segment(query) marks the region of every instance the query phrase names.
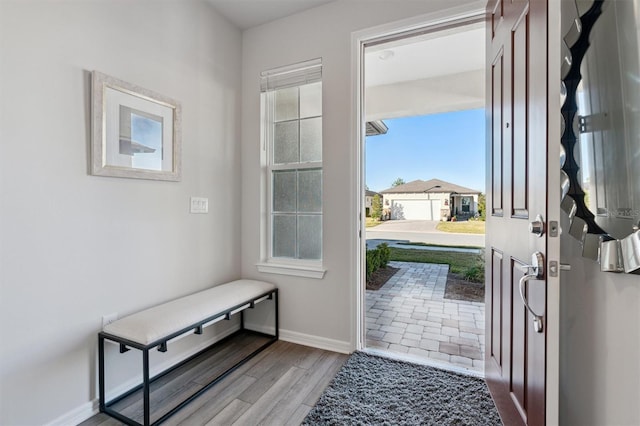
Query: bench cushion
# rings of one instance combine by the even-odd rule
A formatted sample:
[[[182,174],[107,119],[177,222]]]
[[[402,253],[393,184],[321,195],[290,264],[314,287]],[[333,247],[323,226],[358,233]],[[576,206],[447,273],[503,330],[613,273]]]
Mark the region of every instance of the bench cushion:
[[[147,345],[188,327],[240,304],[254,299],[265,293],[276,289],[275,285],[266,282],[243,279],[224,284],[190,295],[135,313],[104,326],[102,331],[143,345]]]

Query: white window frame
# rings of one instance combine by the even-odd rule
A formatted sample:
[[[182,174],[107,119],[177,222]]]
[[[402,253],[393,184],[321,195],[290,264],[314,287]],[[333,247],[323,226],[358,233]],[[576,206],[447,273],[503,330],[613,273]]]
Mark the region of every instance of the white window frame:
[[[297,87],[314,82],[322,82],[321,75],[321,58],[264,72],[261,77],[261,166],[263,171],[261,186],[263,195],[261,228],[261,260],[255,265],[260,272],[322,279],[326,271],[323,265],[323,258],[324,252],[321,247],[321,260],[312,260],[277,257],[273,257],[273,172],[284,170],[296,170],[323,169],[323,161],[303,162],[280,164],[273,164],[273,138],[274,116],[273,105],[274,89],[290,87]],[[323,201],[321,211],[318,215],[324,217]],[[324,232],[320,232],[322,241]]]

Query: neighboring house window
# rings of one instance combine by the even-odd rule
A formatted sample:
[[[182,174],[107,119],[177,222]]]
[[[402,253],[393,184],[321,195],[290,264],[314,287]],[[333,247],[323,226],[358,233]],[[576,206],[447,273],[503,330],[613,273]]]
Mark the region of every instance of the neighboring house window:
[[[293,265],[293,270],[306,269],[316,270],[321,266],[322,254],[322,103],[321,59],[263,72],[261,76],[262,104],[262,131],[266,156],[265,161],[268,217],[267,221],[266,264]],[[290,273],[292,268],[274,271],[263,266],[262,270],[267,272]]]
[[[462,197],[462,201],[461,199],[462,205],[462,212],[470,212],[470,203],[471,199],[468,197]]]

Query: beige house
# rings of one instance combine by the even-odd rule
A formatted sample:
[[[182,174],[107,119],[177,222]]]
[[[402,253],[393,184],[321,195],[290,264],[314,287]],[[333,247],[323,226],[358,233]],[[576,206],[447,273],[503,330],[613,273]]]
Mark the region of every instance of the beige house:
[[[374,197],[377,195],[379,196],[381,201],[382,201],[383,197],[383,195],[374,191],[369,190],[365,190],[365,213],[366,217],[370,217],[371,213],[371,209]]]
[[[431,179],[427,181],[417,180],[381,191],[383,195],[383,207],[391,220],[430,220],[445,221],[454,216],[459,217],[469,217],[478,212],[478,197],[482,192],[437,179]]]

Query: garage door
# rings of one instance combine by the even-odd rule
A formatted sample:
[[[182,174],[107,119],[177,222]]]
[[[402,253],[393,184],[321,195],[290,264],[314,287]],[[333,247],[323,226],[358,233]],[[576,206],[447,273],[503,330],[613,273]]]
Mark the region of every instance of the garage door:
[[[392,200],[391,219],[400,220],[440,220],[440,214],[441,204],[440,200]]]

